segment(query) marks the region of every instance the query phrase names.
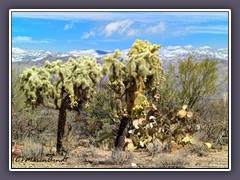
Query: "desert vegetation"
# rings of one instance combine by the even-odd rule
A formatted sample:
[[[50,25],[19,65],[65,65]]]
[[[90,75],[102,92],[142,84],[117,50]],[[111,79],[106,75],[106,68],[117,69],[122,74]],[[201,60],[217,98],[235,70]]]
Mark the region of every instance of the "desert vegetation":
[[[12,67],[12,150],[12,167],[17,168],[228,168],[228,108],[228,92],[219,92],[224,83],[219,80],[218,61],[211,59],[206,59],[202,61],[198,61],[191,57],[176,64],[170,64],[164,70],[158,51],[162,46],[137,39],[129,51],[125,59],[119,50],[101,59],[101,64],[97,63],[96,59],[84,56],[74,59],[70,59],[65,63],[59,60],[51,62],[46,61],[44,66],[21,67],[16,65]],[[217,156],[224,158],[221,162],[214,162]],[[43,163],[51,158],[50,164]]]

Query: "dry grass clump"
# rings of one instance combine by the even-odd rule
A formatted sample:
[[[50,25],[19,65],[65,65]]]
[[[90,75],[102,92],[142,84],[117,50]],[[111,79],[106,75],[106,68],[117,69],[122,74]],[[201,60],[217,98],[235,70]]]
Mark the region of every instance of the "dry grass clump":
[[[205,144],[203,143],[196,143],[198,144],[193,144],[189,145],[188,153],[189,152],[191,154],[195,154],[200,157],[205,156],[207,156],[209,151],[209,150]]]
[[[27,158],[34,157],[39,157],[43,156],[43,148],[42,144],[41,144],[38,142],[34,141],[30,138],[27,138],[23,140],[24,145],[22,150],[22,154],[20,154],[24,157],[29,157]]]
[[[129,151],[123,151],[118,149],[114,149],[112,152],[111,161],[112,164],[117,165],[123,165],[131,162],[133,158],[133,153]]]
[[[164,154],[160,154],[156,157],[155,162],[155,167],[153,168],[163,168],[163,169],[167,168],[171,169],[178,168],[186,168],[186,167],[189,163],[189,162],[186,157],[187,155],[185,151],[179,151],[171,155]]]

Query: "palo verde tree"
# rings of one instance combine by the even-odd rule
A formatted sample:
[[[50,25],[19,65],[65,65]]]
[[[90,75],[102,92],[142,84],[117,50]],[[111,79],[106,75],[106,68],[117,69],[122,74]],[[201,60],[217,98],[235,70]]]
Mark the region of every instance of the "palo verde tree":
[[[94,88],[96,84],[98,84],[101,78],[101,67],[97,64],[96,59],[91,58],[83,56],[74,60],[70,58],[64,65],[60,60],[53,62],[46,61],[44,67],[37,68],[36,66],[29,68],[25,69],[21,75],[21,79],[22,83],[21,88],[24,92],[27,98],[26,103],[34,108],[40,105],[45,106],[43,107],[54,109],[59,111],[58,123],[57,138],[57,153],[61,155],[63,151],[62,140],[64,133],[64,129],[66,120],[67,110],[76,110],[79,115],[84,103],[92,98],[94,92]]]
[[[219,86],[217,83],[218,74],[217,76],[218,61],[214,60],[206,59],[202,61],[194,61],[193,57],[190,57],[186,60],[180,62],[177,68],[170,64],[168,70],[167,81],[172,82],[171,86],[166,97],[170,97],[171,95],[175,96],[174,100],[180,102],[179,106],[186,104],[191,109],[196,107],[199,101],[206,97],[208,97],[216,92]]]
[[[117,102],[117,113],[121,121],[117,137],[115,143],[115,148],[123,148],[128,130],[128,126],[131,122],[133,118],[139,117],[143,115],[145,108],[150,104],[146,96],[147,95],[157,98],[158,91],[161,87],[164,72],[162,67],[162,63],[159,56],[158,51],[162,46],[156,44],[152,45],[149,41],[136,40],[132,47],[127,54],[129,58],[123,59],[120,58],[122,53],[117,50],[116,49],[115,53],[104,58],[103,57],[104,65],[104,73],[108,75],[109,80],[109,84],[111,88],[115,95],[115,98]]]

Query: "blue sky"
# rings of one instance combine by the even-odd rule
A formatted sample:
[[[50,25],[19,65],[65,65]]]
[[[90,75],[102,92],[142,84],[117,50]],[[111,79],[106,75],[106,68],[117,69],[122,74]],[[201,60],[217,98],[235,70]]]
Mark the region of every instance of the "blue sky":
[[[12,12],[12,46],[28,50],[48,50],[58,52],[66,52],[71,50],[86,49],[112,50],[119,49],[125,49],[130,48],[136,39],[148,40],[152,43],[160,44],[163,46],[183,46],[188,45],[197,46],[209,46],[213,48],[228,48],[228,12]]]

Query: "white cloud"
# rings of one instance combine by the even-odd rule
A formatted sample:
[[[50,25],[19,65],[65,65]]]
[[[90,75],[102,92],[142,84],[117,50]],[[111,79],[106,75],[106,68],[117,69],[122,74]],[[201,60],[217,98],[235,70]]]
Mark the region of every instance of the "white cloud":
[[[68,24],[67,23],[64,27],[64,30],[69,30],[73,28],[73,22],[72,22]]]
[[[33,40],[32,37],[26,36],[17,36],[13,38],[12,41],[14,43],[49,43],[49,41],[47,40]]]
[[[129,29],[127,32],[127,36],[134,36],[138,35],[139,31],[138,29]]]
[[[87,39],[91,37],[96,35],[97,34],[93,31],[89,31],[91,32],[87,32],[82,35],[81,39]]]
[[[188,34],[228,34],[228,30],[227,26],[213,26],[209,25],[211,26],[192,26],[182,27],[181,29],[177,30],[172,33],[175,36],[184,36]]]
[[[32,41],[32,38],[27,36],[18,36],[13,38],[13,42],[27,42]]]
[[[109,36],[113,34],[114,33],[122,34],[123,33],[127,31],[134,22],[133,20],[125,20],[121,21],[118,21],[107,24],[104,29],[104,34],[107,36]]]
[[[150,12],[152,11],[146,12],[110,12],[112,11],[106,12],[58,12],[60,11],[54,12],[48,12],[44,11],[40,12],[28,12],[12,12],[12,18],[20,18],[43,19],[49,19],[69,21],[81,20],[102,21],[122,21],[130,18],[135,21],[133,22],[154,23],[159,22],[159,20],[166,22],[172,22],[180,24],[184,21],[184,23],[189,22],[189,23],[194,22],[218,21],[227,21],[228,17],[228,12],[179,12],[175,11],[171,12]]]
[[[147,30],[148,33],[159,34],[157,33],[162,33],[166,30],[166,26],[164,22],[160,22],[160,23],[154,26],[149,27]]]

